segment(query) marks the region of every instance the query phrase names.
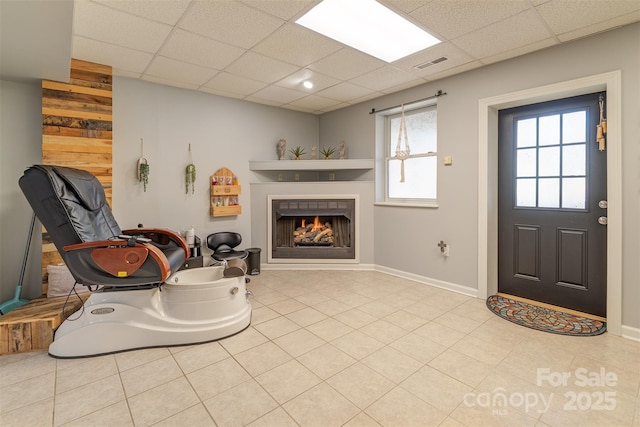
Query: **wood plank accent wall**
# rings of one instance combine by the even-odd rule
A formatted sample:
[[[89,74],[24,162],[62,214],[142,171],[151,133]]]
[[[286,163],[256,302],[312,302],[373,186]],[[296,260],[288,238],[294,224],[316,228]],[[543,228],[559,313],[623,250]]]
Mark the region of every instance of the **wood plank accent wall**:
[[[112,67],[78,60],[72,59],[69,84],[42,80],[42,150],[43,164],[65,166],[86,170],[95,175],[104,187],[108,202],[111,206],[112,194]],[[62,259],[43,227],[42,273],[43,281],[43,293],[46,293],[47,274],[46,266],[61,263]]]

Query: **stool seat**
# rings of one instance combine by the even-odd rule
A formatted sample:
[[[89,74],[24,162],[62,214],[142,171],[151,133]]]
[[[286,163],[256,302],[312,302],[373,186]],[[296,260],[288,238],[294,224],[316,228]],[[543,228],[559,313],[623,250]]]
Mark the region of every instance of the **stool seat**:
[[[235,248],[241,243],[242,239],[240,233],[230,232],[218,232],[210,234],[207,238],[207,247],[213,251],[212,256],[213,259],[219,261],[224,261],[232,259],[246,259],[248,256],[248,251],[244,250],[236,250]]]

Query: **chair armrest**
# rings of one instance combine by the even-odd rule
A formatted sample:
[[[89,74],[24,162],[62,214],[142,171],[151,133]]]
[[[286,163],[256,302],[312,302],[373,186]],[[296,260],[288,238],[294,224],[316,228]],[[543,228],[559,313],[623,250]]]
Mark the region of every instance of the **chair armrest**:
[[[143,244],[137,243],[132,247],[127,240],[119,239],[109,240],[95,241],[69,245],[63,247],[64,252],[70,252],[81,251],[90,254],[98,266],[105,271],[115,277],[125,277],[135,272],[142,264],[145,260],[147,252],[154,261],[160,273],[160,282],[164,282],[171,274],[171,268],[168,260],[164,253],[158,248],[151,244]],[[132,263],[128,260],[120,259],[118,252],[122,250],[127,251],[127,249],[135,250],[140,259]],[[113,251],[113,257],[104,257],[109,251]],[[94,253],[102,254],[97,258]],[[126,275],[122,276],[121,273],[126,271]],[[123,256],[128,255],[123,252]],[[126,267],[125,264],[131,264]]]
[[[185,239],[178,233],[169,229],[153,228],[136,228],[134,229],[123,230],[122,233],[128,235],[142,235],[145,237],[149,238],[154,242],[162,245],[166,245],[171,241],[184,249],[186,259],[190,256],[190,250]]]

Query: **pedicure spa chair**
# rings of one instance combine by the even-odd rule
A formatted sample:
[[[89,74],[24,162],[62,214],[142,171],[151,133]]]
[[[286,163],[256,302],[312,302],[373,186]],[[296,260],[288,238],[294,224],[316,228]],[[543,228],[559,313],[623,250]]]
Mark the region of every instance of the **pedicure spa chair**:
[[[19,181],[19,186],[58,250],[77,283],[87,286],[92,292],[81,308],[66,319],[55,332],[49,351],[50,356],[61,358],[83,357],[150,347],[184,345],[212,341],[236,334],[249,326],[251,319],[251,305],[243,271],[236,266],[227,269],[225,264],[180,270],[189,255],[189,249],[182,235],[169,230],[146,228],[121,230],[113,216],[102,187],[96,177],[86,171],[56,166],[35,165],[27,169]],[[78,297],[70,293],[69,298]]]

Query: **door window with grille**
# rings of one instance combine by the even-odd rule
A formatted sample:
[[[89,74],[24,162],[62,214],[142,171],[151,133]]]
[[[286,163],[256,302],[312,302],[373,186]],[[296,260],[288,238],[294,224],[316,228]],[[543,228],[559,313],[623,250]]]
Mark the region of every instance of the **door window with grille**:
[[[552,208],[585,210],[587,205],[586,195],[587,133],[587,109],[519,119],[515,122],[516,148],[515,152],[516,176],[515,196],[516,207],[525,208]]]

